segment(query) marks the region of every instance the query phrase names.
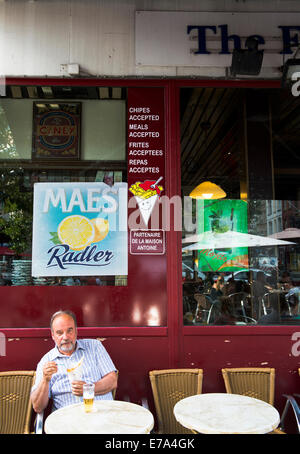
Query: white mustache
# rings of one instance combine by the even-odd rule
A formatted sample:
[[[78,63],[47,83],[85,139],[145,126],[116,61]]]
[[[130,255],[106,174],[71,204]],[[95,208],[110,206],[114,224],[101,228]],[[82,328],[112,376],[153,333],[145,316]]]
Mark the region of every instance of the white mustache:
[[[60,348],[64,347],[66,345],[68,346],[67,349],[70,349],[74,347],[74,343],[71,341],[62,341],[60,344]]]

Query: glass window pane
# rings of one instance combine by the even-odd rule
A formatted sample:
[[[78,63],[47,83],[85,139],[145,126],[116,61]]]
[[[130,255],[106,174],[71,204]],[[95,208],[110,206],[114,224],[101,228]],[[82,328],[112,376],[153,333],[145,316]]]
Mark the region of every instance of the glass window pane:
[[[127,276],[109,276],[31,277],[31,266],[33,197],[33,184],[39,182],[104,182],[110,185],[127,180],[126,163],[126,142],[125,138],[126,128],[126,90],[122,90],[118,99],[113,99],[113,90],[108,87],[106,92],[112,99],[101,99],[100,92],[93,87],[49,87],[50,91],[45,94],[41,87],[37,87],[37,94],[45,99],[26,99],[26,87],[20,87],[24,99],[12,99],[10,87],[7,87],[7,96],[0,99],[0,269],[0,285],[115,285],[127,285]],[[67,157],[59,158],[54,154],[38,159],[33,154],[35,141],[34,130],[34,112],[65,112],[66,106],[70,108],[80,105],[80,152],[77,158]],[[56,117],[54,123],[49,124],[47,140],[53,144],[64,144],[65,135],[57,130],[64,125]],[[53,132],[56,127],[57,135]]]
[[[191,89],[186,87],[181,90],[181,156],[183,211],[182,257],[183,301],[183,317],[185,325],[257,325],[300,324],[299,298],[300,294],[300,255],[299,148],[300,105],[298,100],[285,90],[264,90],[200,87]],[[215,188],[210,183],[216,184],[226,193],[214,195]],[[249,101],[255,96],[255,107]],[[285,109],[280,105],[284,100]],[[273,194],[269,199],[266,194]]]
[[[125,160],[126,146],[125,136],[126,132],[125,111],[125,100],[84,100],[79,102],[81,103],[81,137],[80,144],[82,160],[91,160],[114,161]],[[16,100],[15,99],[0,99],[0,160],[10,160],[22,159],[31,160],[32,156],[33,110],[33,101],[28,99],[20,99]],[[37,105],[44,106],[51,106],[55,109],[60,105],[54,102],[49,103],[41,102]]]

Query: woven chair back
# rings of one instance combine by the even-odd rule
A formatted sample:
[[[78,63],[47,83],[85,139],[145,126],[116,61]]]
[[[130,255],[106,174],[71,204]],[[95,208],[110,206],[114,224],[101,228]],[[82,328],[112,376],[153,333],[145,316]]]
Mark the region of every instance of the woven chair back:
[[[222,368],[222,373],[227,393],[238,394],[244,395],[262,400],[272,405],[274,404],[275,384],[275,368]]]
[[[175,418],[173,412],[174,405],[180,400],[189,396],[202,393],[203,369],[168,369],[166,370],[154,370],[149,372],[150,380],[153,394],[158,426],[158,432],[162,434],[191,434],[193,432],[185,428],[178,423]]]
[[[30,420],[32,412],[32,406],[30,396],[31,388],[35,379],[35,371],[11,371],[7,372],[0,372],[0,434],[21,434],[30,432]]]

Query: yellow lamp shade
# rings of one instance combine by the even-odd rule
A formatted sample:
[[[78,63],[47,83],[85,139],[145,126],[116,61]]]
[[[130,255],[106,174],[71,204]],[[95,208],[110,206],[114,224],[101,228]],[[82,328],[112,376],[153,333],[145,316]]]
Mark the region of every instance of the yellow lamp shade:
[[[226,193],[217,185],[211,182],[207,181],[205,181],[196,187],[189,195],[191,198],[198,199],[220,199],[226,197]]]

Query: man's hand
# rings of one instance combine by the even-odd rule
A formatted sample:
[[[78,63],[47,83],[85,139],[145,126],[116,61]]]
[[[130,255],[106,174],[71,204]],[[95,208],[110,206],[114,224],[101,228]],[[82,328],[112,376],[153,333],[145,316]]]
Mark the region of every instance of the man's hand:
[[[74,381],[71,383],[72,393],[77,396],[82,396],[83,394],[83,385],[87,382],[81,381]]]
[[[48,382],[50,381],[52,377],[57,371],[58,370],[57,365],[55,362],[46,362],[43,368],[43,373],[44,379]]]

